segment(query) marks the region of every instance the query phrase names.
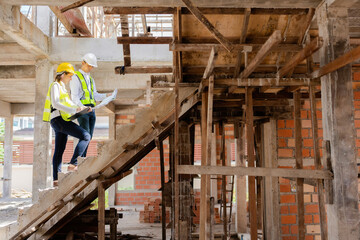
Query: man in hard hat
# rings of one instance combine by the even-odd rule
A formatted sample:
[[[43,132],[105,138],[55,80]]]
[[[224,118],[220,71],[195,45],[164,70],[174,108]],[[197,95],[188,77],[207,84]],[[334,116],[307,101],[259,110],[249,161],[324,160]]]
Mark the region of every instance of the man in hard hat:
[[[96,91],[95,80],[91,77],[90,73],[92,69],[97,67],[97,60],[96,56],[92,53],[88,53],[83,56],[82,61],[82,65],[78,72],[76,70],[73,79],[70,83],[71,98],[74,103],[79,106],[84,106],[93,107],[96,105],[96,101],[101,101],[106,97],[111,95],[111,93],[107,94],[101,94]],[[93,110],[88,113],[83,115],[78,118],[79,125],[89,132],[92,138],[95,125],[96,119],[95,111]],[[82,155],[82,157],[86,157],[87,147],[85,151]]]

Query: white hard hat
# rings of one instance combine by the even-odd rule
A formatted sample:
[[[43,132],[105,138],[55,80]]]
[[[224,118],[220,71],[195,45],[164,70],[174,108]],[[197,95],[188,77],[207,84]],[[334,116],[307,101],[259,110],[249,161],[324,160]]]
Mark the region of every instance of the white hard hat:
[[[97,67],[97,60],[96,56],[92,53],[88,53],[84,55],[82,59],[84,61],[89,64],[89,65],[93,67]]]

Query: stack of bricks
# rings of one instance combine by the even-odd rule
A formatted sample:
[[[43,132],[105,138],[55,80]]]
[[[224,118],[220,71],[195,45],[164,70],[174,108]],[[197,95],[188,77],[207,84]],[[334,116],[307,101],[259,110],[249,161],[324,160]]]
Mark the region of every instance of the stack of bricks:
[[[148,201],[144,203],[144,211],[140,211],[140,223],[161,223],[162,221],[162,213],[161,198],[148,198]],[[170,212],[168,207],[166,210],[166,223],[170,223]]]

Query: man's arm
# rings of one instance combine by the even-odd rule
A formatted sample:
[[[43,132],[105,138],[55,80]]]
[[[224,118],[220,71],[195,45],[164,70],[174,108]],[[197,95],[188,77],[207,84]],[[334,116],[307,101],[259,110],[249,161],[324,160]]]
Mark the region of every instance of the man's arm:
[[[80,98],[81,98],[83,94],[82,87],[78,78],[75,74],[74,74],[71,81],[70,82],[70,86],[71,98],[74,103],[78,106],[85,106],[81,103]]]
[[[110,96],[109,94],[105,94],[104,92],[104,94],[100,93],[97,92],[95,82],[93,78],[93,83],[94,99],[97,101],[102,101],[104,99],[109,95]]]

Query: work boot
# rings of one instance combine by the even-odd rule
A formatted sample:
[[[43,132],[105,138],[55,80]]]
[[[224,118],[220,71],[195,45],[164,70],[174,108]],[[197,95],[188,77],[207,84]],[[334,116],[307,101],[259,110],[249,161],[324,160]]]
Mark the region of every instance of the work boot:
[[[58,187],[58,180],[54,180],[53,183],[53,187]]]

